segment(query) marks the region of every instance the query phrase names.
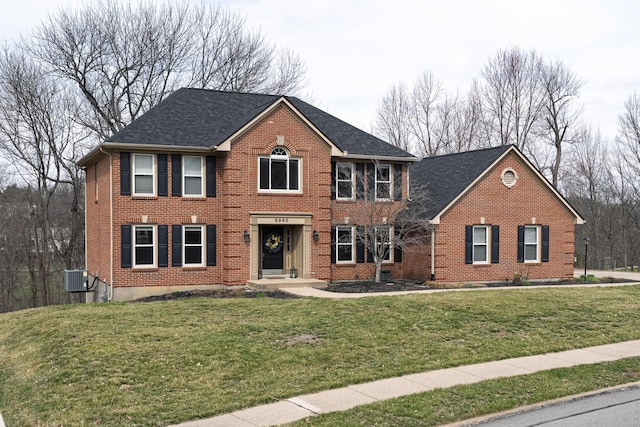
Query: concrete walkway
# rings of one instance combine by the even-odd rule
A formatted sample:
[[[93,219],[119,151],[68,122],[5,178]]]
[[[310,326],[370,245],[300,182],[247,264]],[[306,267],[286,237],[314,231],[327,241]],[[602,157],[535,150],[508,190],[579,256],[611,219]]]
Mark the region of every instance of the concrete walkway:
[[[475,383],[485,380],[511,376],[529,374],[551,369],[610,361],[633,357],[640,357],[640,340],[619,343],[533,356],[521,357],[412,374],[298,396],[277,402],[241,410],[207,419],[178,424],[182,427],[240,427],[273,426],[295,421],[320,414],[346,410],[362,405],[428,391],[433,389],[450,387],[458,385]]]

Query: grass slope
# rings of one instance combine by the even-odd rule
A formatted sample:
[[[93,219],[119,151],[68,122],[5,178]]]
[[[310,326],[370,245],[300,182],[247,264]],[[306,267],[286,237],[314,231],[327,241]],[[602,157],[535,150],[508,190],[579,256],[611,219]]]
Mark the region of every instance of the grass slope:
[[[350,300],[292,299],[217,299],[199,298],[161,302],[59,306],[0,315],[0,409],[7,425],[133,425],[156,426],[205,417],[305,393],[414,372],[635,339],[640,339],[640,285],[614,288],[567,289],[553,288],[430,294]]]

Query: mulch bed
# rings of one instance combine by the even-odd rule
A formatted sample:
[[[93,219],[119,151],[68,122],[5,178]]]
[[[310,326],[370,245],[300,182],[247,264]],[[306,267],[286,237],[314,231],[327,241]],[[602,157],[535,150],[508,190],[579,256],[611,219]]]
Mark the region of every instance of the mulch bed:
[[[248,288],[242,288],[240,289],[218,290],[198,290],[182,291],[161,295],[147,297],[136,300],[136,302],[146,302],[163,301],[198,297],[209,298],[261,298],[292,299],[300,297],[276,289],[272,290],[256,290]]]

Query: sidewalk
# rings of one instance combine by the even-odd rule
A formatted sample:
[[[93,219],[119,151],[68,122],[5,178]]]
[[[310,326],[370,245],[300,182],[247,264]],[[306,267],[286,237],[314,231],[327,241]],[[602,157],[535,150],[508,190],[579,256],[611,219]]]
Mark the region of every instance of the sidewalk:
[[[245,409],[207,419],[180,424],[175,427],[247,427],[280,425],[320,414],[350,409],[357,406],[441,388],[473,383],[502,377],[529,374],[550,369],[596,363],[632,357],[640,357],[640,340],[612,344],[540,355],[515,358],[413,374],[304,395],[294,397],[278,402]]]

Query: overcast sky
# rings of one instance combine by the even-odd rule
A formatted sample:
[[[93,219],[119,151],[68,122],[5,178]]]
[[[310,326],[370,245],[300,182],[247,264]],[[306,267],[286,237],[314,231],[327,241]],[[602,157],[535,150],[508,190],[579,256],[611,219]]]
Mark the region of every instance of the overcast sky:
[[[261,31],[270,42],[295,49],[306,63],[308,74],[308,91],[315,105],[348,122],[365,130],[370,130],[380,100],[393,84],[400,82],[410,85],[424,70],[430,70],[448,91],[465,93],[472,79],[498,50],[513,46],[535,51],[544,58],[560,60],[585,82],[581,96],[585,120],[609,138],[615,137],[618,116],[628,96],[640,88],[640,2],[628,0],[539,0],[526,2],[511,0],[413,0],[223,0],[222,4],[246,17],[248,27]],[[28,30],[50,12],[54,12],[61,6],[78,7],[84,0],[22,0],[3,5],[0,17],[0,38],[11,39]]]

